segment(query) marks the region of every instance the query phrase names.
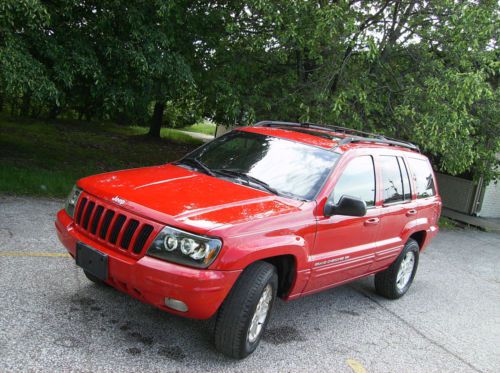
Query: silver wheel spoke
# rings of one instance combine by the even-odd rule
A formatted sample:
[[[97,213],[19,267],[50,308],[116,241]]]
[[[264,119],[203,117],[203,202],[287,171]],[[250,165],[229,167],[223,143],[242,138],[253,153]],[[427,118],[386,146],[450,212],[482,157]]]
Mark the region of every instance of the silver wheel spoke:
[[[247,338],[250,343],[254,342],[262,332],[263,325],[267,318],[271,300],[272,300],[272,290],[271,285],[268,284],[262,293],[257,305],[249,327],[248,332]]]
[[[414,269],[415,261],[415,257],[414,252],[408,251],[403,258],[400,265],[397,275],[396,281],[396,285],[399,290],[403,290],[407,286],[409,282]]]

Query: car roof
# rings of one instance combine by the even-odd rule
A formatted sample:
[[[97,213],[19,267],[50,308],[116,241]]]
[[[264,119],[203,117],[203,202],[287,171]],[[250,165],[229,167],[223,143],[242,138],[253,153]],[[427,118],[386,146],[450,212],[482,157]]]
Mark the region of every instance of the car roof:
[[[385,142],[382,138],[378,139],[370,137],[363,138],[358,136],[353,136],[349,134],[327,129],[283,125],[269,126],[256,125],[236,128],[236,130],[254,133],[286,139],[318,147],[329,150],[335,150],[336,152],[343,153],[351,149],[362,148],[390,148],[395,150],[406,151],[418,154],[417,149],[411,149],[405,146],[400,146]]]

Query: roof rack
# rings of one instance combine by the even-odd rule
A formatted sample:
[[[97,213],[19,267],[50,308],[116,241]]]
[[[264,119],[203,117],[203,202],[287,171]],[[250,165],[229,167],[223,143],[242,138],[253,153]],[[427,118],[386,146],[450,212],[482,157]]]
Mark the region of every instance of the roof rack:
[[[396,146],[407,148],[421,152],[418,146],[414,144],[408,142],[397,140],[392,139],[381,136],[376,138],[362,137],[347,137],[343,139],[338,143],[336,147],[350,143],[361,142],[367,142],[378,143]]]
[[[336,147],[350,143],[361,142],[368,142],[379,143],[408,148],[416,151],[420,151],[419,147],[412,143],[401,140],[391,138],[381,135],[344,127],[333,125],[319,125],[312,123],[301,123],[278,121],[260,121],[254,125],[256,126],[269,127],[277,126],[275,127],[287,126],[292,127],[307,128],[323,130],[332,132],[343,133],[347,135],[352,135],[352,137],[346,137],[339,142],[335,147]]]

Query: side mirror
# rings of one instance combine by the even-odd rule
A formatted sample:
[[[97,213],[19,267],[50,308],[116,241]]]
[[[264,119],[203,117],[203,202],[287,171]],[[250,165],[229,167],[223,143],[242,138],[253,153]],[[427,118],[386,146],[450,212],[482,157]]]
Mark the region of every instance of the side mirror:
[[[324,215],[327,216],[338,215],[353,216],[357,216],[361,217],[366,215],[366,203],[359,198],[346,195],[344,195],[340,198],[339,202],[335,205],[331,202],[327,202],[324,209]]]

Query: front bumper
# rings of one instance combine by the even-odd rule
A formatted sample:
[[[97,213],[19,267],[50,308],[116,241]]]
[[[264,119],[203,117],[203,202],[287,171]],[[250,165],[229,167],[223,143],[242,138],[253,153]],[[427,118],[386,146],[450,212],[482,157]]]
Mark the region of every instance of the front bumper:
[[[146,256],[139,259],[131,258],[108,248],[90,239],[74,229],[73,221],[65,211],[65,209],[58,212],[55,224],[59,239],[74,259],[76,251],[76,243],[80,241],[108,255],[109,273],[108,284],[142,301],[174,314],[192,318],[203,319],[210,318],[220,307],[242,270],[234,271],[217,271],[191,268],[171,263]],[[165,298],[173,298],[184,302],[189,308],[187,312],[180,312],[165,306]]]

